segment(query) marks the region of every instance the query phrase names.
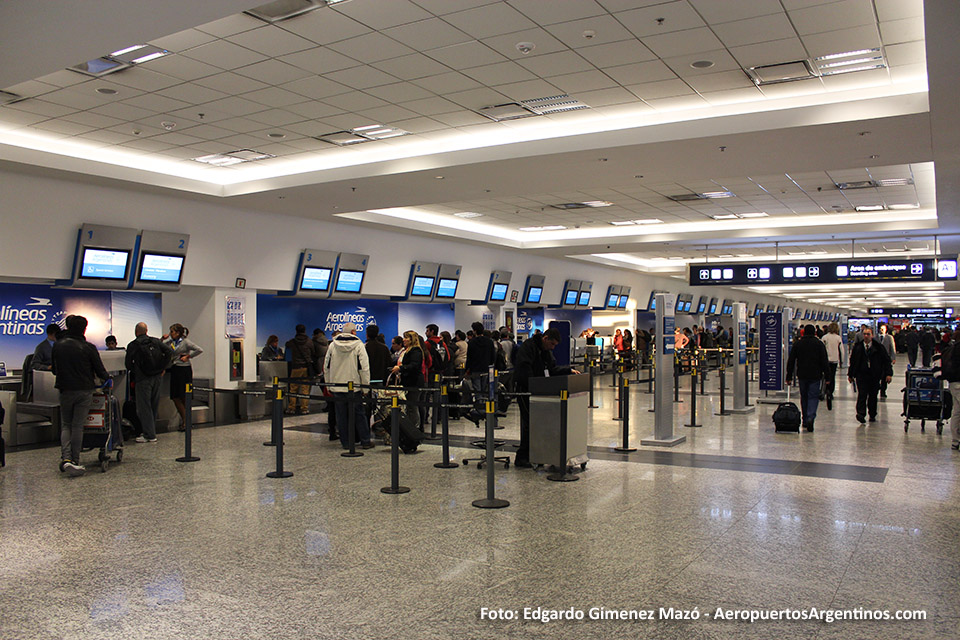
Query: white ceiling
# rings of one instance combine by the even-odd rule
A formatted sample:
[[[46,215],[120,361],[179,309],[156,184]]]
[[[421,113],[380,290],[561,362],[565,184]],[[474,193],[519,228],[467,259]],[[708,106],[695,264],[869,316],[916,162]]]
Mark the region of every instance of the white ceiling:
[[[179,3],[176,24],[187,28],[166,36],[150,35],[137,13],[111,1],[100,7],[111,32],[92,35],[83,47],[42,26],[51,14],[30,6],[0,8],[4,32],[17,32],[16,51],[4,40],[4,54],[30,57],[30,47],[43,51],[45,73],[28,64],[3,90],[27,99],[0,107],[0,159],[234,199],[241,205],[272,212],[321,218],[337,215],[360,224],[388,224],[408,232],[439,233],[558,255],[617,254],[644,260],[694,255],[700,246],[726,244],[730,254],[769,255],[773,241],[828,251],[855,238],[886,236],[861,248],[894,246],[906,236],[950,236],[956,225],[937,203],[956,196],[934,159],[945,154],[931,128],[927,102],[927,56],[947,59],[956,47],[957,12],[936,6],[943,18],[925,21],[922,0],[550,0],[350,0],[271,25],[239,12],[247,4],[218,2],[201,12]],[[753,67],[871,48],[880,48],[887,68],[758,87],[744,73]],[[146,39],[172,54],[96,80],[66,69],[91,57],[91,41],[105,53]],[[476,113],[481,107],[563,94],[588,105],[588,109],[496,123]],[[411,135],[341,148],[315,139],[319,135],[373,124],[399,128]],[[227,168],[198,164],[192,157],[251,148],[277,157]],[[911,177],[913,185],[840,191],[836,182]],[[917,205],[911,209],[846,220],[862,205]],[[734,197],[675,203],[667,196],[724,190]],[[549,205],[590,200],[613,201],[611,207],[560,211]],[[564,225],[568,232],[550,235],[519,232],[518,227]],[[759,212],[768,217],[717,222],[713,216]],[[656,218],[662,223],[625,228],[610,222]],[[75,15],[81,3],[59,0],[66,16]],[[483,214],[469,221],[452,215],[463,211]],[[522,41],[536,46],[526,55],[517,48]],[[99,9],[83,2],[83,11],[97,16]],[[713,63],[705,70],[690,65],[699,60]]]

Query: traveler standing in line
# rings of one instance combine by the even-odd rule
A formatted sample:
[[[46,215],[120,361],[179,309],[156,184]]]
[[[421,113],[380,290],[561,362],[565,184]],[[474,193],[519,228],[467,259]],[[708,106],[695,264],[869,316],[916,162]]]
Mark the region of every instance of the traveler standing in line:
[[[487,336],[482,323],[475,322],[471,325],[474,336],[468,343],[467,356],[465,364],[465,379],[469,381],[470,393],[466,394],[467,398],[462,404],[474,404],[466,417],[478,426],[483,414],[479,407],[487,395],[489,367],[495,364],[497,352],[496,346],[491,338]]]
[[[949,423],[952,437],[951,448],[955,451],[960,450],[960,349],[957,342],[953,341],[943,348],[941,355],[941,377],[949,383],[948,387],[952,400],[952,411]]]
[[[171,365],[174,355],[173,349],[159,339],[149,336],[146,323],[140,322],[135,327],[135,339],[127,345],[125,359],[125,368],[130,371],[135,393],[136,412],[142,432],[134,441],[141,443],[156,443],[157,439],[155,422],[159,403],[161,379],[167,368]]]
[[[352,321],[344,324],[343,331],[329,344],[324,363],[324,378],[329,385],[338,385],[331,388],[334,398],[337,422],[342,448],[349,448],[349,427],[350,411],[354,411],[355,435],[364,450],[375,447],[371,439],[370,427],[362,400],[363,389],[355,390],[355,401],[353,407],[349,407],[348,383],[365,386],[370,384],[370,366],[365,345],[356,335],[356,326]]]
[[[260,360],[263,361],[279,361],[284,359],[284,355],[283,351],[279,346],[279,338],[275,335],[270,335],[267,340],[265,345],[262,350]]]
[[[514,352],[516,345],[514,341],[514,337],[507,329],[500,333],[500,344],[503,350],[507,368],[512,368],[513,364]]]
[[[882,324],[879,328],[880,332],[879,341],[886,351],[890,359],[892,366],[896,361],[896,345],[893,336],[889,333],[887,324]],[[887,382],[885,379],[881,381],[880,396],[882,398],[886,398]]]
[[[317,359],[314,343],[306,333],[306,328],[302,323],[295,326],[295,337],[285,343],[286,357],[290,367],[289,374],[290,379],[299,379],[303,382],[290,382],[289,389],[291,394],[309,395],[311,388],[310,380],[317,375],[316,364]],[[309,413],[309,398],[297,398],[289,396],[285,414],[292,415],[296,413],[303,414]]]
[[[51,370],[52,360],[52,348],[61,332],[60,327],[56,324],[49,324],[46,329],[46,338],[36,346],[30,368],[33,370],[43,370],[47,371]]]
[[[622,343],[623,348],[625,370],[631,370],[634,359],[634,354],[633,335],[629,328],[624,330]]]
[[[123,350],[124,349],[118,346],[118,342],[116,336],[112,335],[108,335],[105,339],[105,346],[107,351]]]
[[[835,321],[829,325],[826,333],[822,338],[827,354],[830,370],[826,380],[826,386],[824,394],[826,402],[827,409],[832,410],[833,397],[836,386],[836,373],[843,359],[843,355],[844,351],[841,337],[839,334],[839,326]]]
[[[534,377],[543,377],[546,371],[551,376],[575,374],[580,372],[569,367],[558,367],[552,353],[553,349],[560,343],[561,337],[557,329],[549,328],[541,335],[536,335],[525,341],[518,347],[515,360],[514,385],[517,393],[525,393],[529,391],[529,378]],[[529,396],[522,395],[517,397],[520,414],[520,443],[513,465],[519,468],[530,468],[532,465],[529,459],[530,435],[530,411]]]
[[[392,338],[390,347],[392,364],[395,365],[399,362],[402,357],[404,349],[403,344],[403,338],[400,336],[396,336]]]
[[[164,336],[164,340],[173,350],[173,364],[170,368],[170,397],[174,402],[180,418],[179,430],[184,432],[186,413],[185,405],[186,385],[192,384],[193,374],[191,360],[204,352],[200,347],[188,339],[188,329],[181,324],[176,323],[170,326],[168,335]]]
[[[83,475],[85,468],[79,464],[79,456],[82,445],[84,425],[93,401],[93,393],[97,385],[95,377],[105,381],[104,386],[112,386],[112,379],[104,367],[97,348],[84,338],[88,322],[84,316],[72,315],[66,318],[67,331],[64,337],[53,345],[51,351],[51,369],[56,377],[56,387],[59,391],[61,424],[60,428],[61,452],[60,471],[74,477]]]
[[[384,386],[391,367],[391,356],[390,349],[379,339],[381,335],[378,325],[368,325],[366,329],[366,337],[365,348],[368,358],[369,363],[371,384],[381,387]]]
[[[929,327],[923,329],[923,331],[920,337],[920,347],[922,355],[922,366],[928,369],[931,365],[933,352],[937,342],[937,337]]]
[[[456,330],[454,335],[455,335],[456,354],[454,360],[456,370],[461,371],[465,368],[466,364],[468,348],[467,335],[461,330]]]
[[[402,355],[397,364],[393,367],[392,371],[399,374],[400,383],[405,389],[405,399],[407,403],[403,411],[404,415],[412,422],[419,425],[419,411],[417,405],[420,399],[419,388],[425,383],[426,369],[424,362],[425,358],[425,351],[419,335],[416,331],[409,330],[404,332],[402,342],[403,347]]]
[[[329,341],[324,331],[319,328],[314,328],[312,335],[312,342],[313,340],[316,355],[315,370],[318,375],[322,375],[325,361],[326,352],[329,345]]]
[[[830,367],[825,346],[816,336],[816,327],[811,324],[804,326],[803,337],[796,341],[790,351],[786,369],[786,385],[790,385],[795,373],[798,380],[800,391],[802,425],[809,432],[814,431],[814,424],[819,400],[821,381],[830,375]]]
[[[890,361],[885,349],[874,339],[872,327],[864,326],[862,332],[863,340],[855,345],[851,352],[848,370],[848,380],[851,384],[856,380],[857,390],[856,418],[861,424],[865,423],[865,416],[869,413],[869,420],[875,423],[878,404],[878,395],[882,379],[886,378],[888,384],[892,379],[893,372]]]
[[[920,336],[915,326],[910,326],[907,330],[904,338],[906,345],[910,369],[911,368],[915,367],[917,360],[920,343]]]

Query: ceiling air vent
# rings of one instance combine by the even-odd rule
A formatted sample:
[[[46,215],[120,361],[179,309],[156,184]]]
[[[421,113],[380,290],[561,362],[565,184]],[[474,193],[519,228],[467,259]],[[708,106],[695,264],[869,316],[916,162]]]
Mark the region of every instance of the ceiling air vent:
[[[539,115],[517,103],[506,103],[504,104],[485,107],[478,110],[478,113],[497,122],[519,119]]]
[[[758,66],[749,68],[746,72],[757,86],[796,81],[817,77],[808,61],[801,60],[792,62]]]
[[[862,181],[841,182],[836,184],[837,188],[841,190],[850,190],[874,188],[880,186],[875,180],[864,180]]]
[[[561,204],[550,205],[552,208],[564,210],[579,209],[592,208],[596,208],[612,206],[614,203],[607,201],[588,201],[584,202],[560,203]]]
[[[729,191],[715,191],[713,192],[695,193],[672,195],[674,196],[666,196],[671,200],[677,202],[697,201],[699,200],[723,198],[734,197],[735,194]]]
[[[490,106],[481,108],[477,112],[497,122],[519,119],[539,115],[547,115],[590,108],[588,105],[566,94],[556,95]]]
[[[195,161],[220,167],[225,167],[247,162],[268,159],[276,156],[269,154],[247,149],[243,149],[217,154],[212,154],[192,159]]]
[[[368,125],[363,127],[358,128],[347,131],[341,131],[317,136],[316,139],[325,142],[339,146],[347,146],[370,141],[381,140],[410,134],[407,131],[392,127],[380,125]]]

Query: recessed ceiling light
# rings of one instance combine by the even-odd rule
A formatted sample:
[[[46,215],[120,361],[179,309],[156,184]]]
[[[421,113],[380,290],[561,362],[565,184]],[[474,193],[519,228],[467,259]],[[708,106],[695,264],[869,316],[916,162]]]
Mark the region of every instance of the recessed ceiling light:
[[[96,89],[96,92],[105,95],[115,95],[119,92],[115,89],[104,87],[100,87]]]
[[[727,259],[732,258],[735,256],[732,254],[720,254],[716,257]]]
[[[919,204],[892,204],[887,207],[892,210],[900,210],[915,209],[919,208]]]
[[[475,212],[460,212],[458,213],[452,214],[457,217],[468,219],[473,218],[483,217],[483,214]]]
[[[371,125],[367,125],[360,127],[353,128],[352,131],[357,132],[365,131],[370,130],[379,129],[383,127],[383,125],[377,124],[373,124]]]
[[[611,221],[609,224],[616,226],[632,226],[639,225],[658,224],[664,222],[659,219],[634,219],[636,220],[615,221]]]
[[[884,210],[884,205],[862,205],[860,206],[856,206],[855,209],[858,212],[862,212],[879,211]]]
[[[873,52],[879,51],[879,49],[875,48],[871,49],[865,49],[841,53],[831,54],[815,58],[816,61],[829,60],[848,57],[859,56]]]
[[[915,181],[911,178],[893,178],[889,179],[881,179],[876,181],[877,186],[883,187],[900,186],[906,186],[913,185]]]
[[[286,137],[286,134],[278,132],[271,132],[267,134],[268,137],[276,139],[281,139]]]
[[[68,68],[74,71],[90,76],[99,77],[122,70],[131,66],[129,63],[122,62],[105,57],[90,60]]]
[[[445,177],[442,175],[437,175],[436,177],[435,175],[435,179],[439,180],[443,180]]]
[[[716,220],[724,220],[737,219],[737,214],[718,214],[711,217]]]
[[[349,131],[341,131],[317,136],[315,139],[339,146],[348,146],[354,144],[363,143],[371,140]]]
[[[563,230],[567,228],[567,227],[559,225],[550,225],[546,226],[523,227],[518,229],[519,231],[528,232],[553,231],[556,230]]]
[[[615,203],[606,201],[588,201],[584,202],[577,202],[554,204],[556,205],[549,205],[553,208],[565,210],[574,209],[595,208],[612,206]]]
[[[267,159],[276,157],[273,155],[246,149],[217,154],[212,154],[194,158],[195,161],[220,167],[230,166],[241,163]]]
[[[705,192],[700,195],[704,198],[712,199],[733,197],[733,193],[729,191],[715,191],[711,192]]]
[[[750,212],[746,213],[737,214],[737,217],[742,218],[755,218],[768,217],[768,214],[764,212]]]
[[[690,63],[690,68],[701,69],[707,69],[712,67],[716,64],[710,60],[698,60]]]
[[[112,59],[129,64],[140,64],[169,54],[169,51],[153,45],[145,44],[139,44],[116,51],[107,56]]]
[[[324,2],[320,0],[276,0],[243,12],[271,24],[295,17],[329,4],[335,4],[336,0]]]

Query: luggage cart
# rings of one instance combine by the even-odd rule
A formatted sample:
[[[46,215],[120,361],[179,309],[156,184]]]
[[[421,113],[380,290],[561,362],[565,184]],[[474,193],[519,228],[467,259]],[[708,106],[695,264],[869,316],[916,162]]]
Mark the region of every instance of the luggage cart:
[[[123,452],[123,441],[121,427],[121,413],[119,403],[116,397],[108,389],[95,391],[92,405],[87,417],[83,433],[82,451],[98,450],[98,458],[102,472],[106,472],[109,464],[110,454],[116,452],[116,463],[122,462]]]
[[[942,389],[941,378],[934,375],[934,370],[927,368],[911,368],[906,373],[906,385],[903,391],[903,403],[904,431],[908,432],[911,419],[919,419],[921,423],[921,432],[925,432],[925,421],[930,420],[936,420],[937,435],[942,434],[944,418],[948,418],[946,404],[949,394]]]

